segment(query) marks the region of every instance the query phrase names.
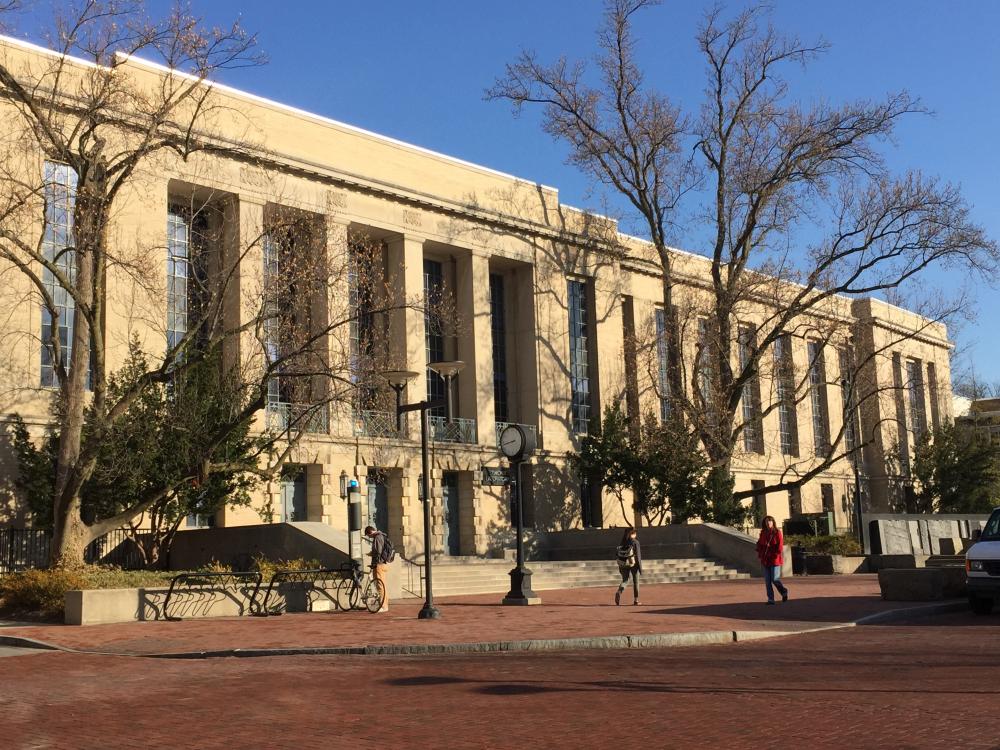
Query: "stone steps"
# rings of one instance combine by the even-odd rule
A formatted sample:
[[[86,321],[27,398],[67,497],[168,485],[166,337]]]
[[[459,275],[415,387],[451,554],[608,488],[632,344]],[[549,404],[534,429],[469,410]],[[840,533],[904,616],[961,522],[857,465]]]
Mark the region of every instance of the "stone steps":
[[[508,590],[510,581],[508,573],[513,566],[513,562],[502,560],[455,561],[451,559],[436,561],[433,573],[435,596],[449,596],[486,593],[503,593]],[[613,587],[621,580],[615,561],[572,561],[529,561],[528,566],[533,573],[532,586],[537,591],[583,587]],[[643,560],[644,573],[640,583],[653,584],[745,579],[750,576],[711,560],[700,558],[683,558],[666,560]]]

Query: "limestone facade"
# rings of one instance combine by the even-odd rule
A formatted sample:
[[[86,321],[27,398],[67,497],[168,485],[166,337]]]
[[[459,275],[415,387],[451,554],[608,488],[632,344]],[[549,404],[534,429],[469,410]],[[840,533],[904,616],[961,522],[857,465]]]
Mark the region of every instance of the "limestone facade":
[[[661,296],[659,269],[643,242],[619,234],[615,222],[562,205],[556,190],[223,87],[217,91],[228,113],[216,132],[253,147],[253,160],[199,154],[186,161],[164,158],[147,165],[116,209],[114,236],[163,254],[156,264],[161,294],[139,300],[125,272],[113,272],[106,352],[112,370],[123,360],[129,338],[137,335],[151,352],[166,350],[168,214],[172,205],[207,199],[217,206],[223,246],[243,253],[226,314],[236,321],[264,282],[265,251],[251,240],[265,232],[268,213],[281,208],[314,216],[327,255],[344,256],[352,232],[378,240],[387,286],[405,300],[423,297],[427,275],[439,273],[462,324],[443,344],[443,357],[466,362],[455,384],[455,413],[462,429],[431,442],[434,548],[448,555],[493,554],[511,543],[509,499],[505,488],[483,484],[483,468],[504,466],[496,447],[499,424],[520,423],[537,432],[539,449],[525,470],[526,520],[543,530],[628,524],[617,499],[597,488],[587,495],[567,467],[567,456],[607,404],[624,401],[627,375],[635,373],[643,411],[659,409],[655,369],[627,356],[626,331],[653,331]],[[347,506],[339,491],[342,474],[359,481],[370,518],[380,521],[405,555],[416,555],[423,546],[418,428],[411,418],[407,437],[385,436],[393,415],[383,411],[336,408],[300,442],[288,461],[299,468],[265,484],[251,509],[223,510],[213,523],[231,525],[298,519],[347,528]],[[869,511],[888,510],[898,501],[886,457],[914,441],[914,419],[927,425],[950,418],[949,342],[944,327],[876,300],[834,300],[823,315],[852,329],[857,356],[869,354],[865,385],[881,393],[861,410],[862,431],[875,438],[864,454]],[[40,431],[46,420],[53,389],[41,385],[41,306],[21,277],[3,268],[0,414],[21,413]],[[837,436],[843,422],[836,347],[830,344],[820,401],[802,397],[792,415],[766,412],[759,446],[737,455],[734,465],[737,491],[777,480],[791,463],[781,450],[780,419],[793,420],[798,440],[795,459],[807,467],[814,450],[814,404],[824,403],[826,430]],[[786,519],[797,502],[802,512],[833,511],[839,527],[850,526],[855,472],[842,460],[801,488],[799,499],[781,491],[757,500],[759,510]],[[390,346],[399,365],[420,374],[405,389],[407,402],[425,397],[429,346],[423,314],[415,305],[392,314]],[[692,306],[704,294],[707,260],[678,251],[678,267],[688,283]],[[788,353],[797,394],[808,390],[809,336],[792,336]],[[309,303],[330,317],[350,306],[346,279]],[[155,78],[164,72],[137,59],[128,66],[134,76]],[[26,520],[15,496],[7,495],[7,523]],[[766,396],[775,389],[774,378],[763,372],[759,386]],[[44,157],[37,153],[26,168],[42,174]],[[8,478],[14,468],[6,454],[1,469]],[[688,340],[684,359],[692,361],[696,347]],[[6,54],[22,54],[8,42]],[[330,350],[349,345],[336,339]]]

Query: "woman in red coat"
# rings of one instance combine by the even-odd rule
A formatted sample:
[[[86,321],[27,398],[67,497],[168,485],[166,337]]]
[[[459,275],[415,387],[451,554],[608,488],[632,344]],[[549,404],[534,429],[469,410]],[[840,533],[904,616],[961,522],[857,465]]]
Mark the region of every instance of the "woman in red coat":
[[[756,551],[763,567],[764,576],[767,594],[767,604],[774,605],[774,588],[776,587],[781,595],[782,603],[788,600],[788,590],[782,583],[780,579],[783,560],[783,534],[777,526],[774,518],[768,515],[763,520],[760,535],[756,545]]]

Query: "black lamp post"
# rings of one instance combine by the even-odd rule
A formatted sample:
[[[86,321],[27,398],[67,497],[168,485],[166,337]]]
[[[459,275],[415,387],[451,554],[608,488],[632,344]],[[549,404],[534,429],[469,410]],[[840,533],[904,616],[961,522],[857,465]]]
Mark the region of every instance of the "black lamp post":
[[[541,600],[531,588],[532,571],[524,565],[523,532],[523,501],[521,471],[524,460],[533,453],[536,447],[535,435],[520,425],[507,425],[500,434],[499,444],[500,452],[509,459],[514,504],[516,512],[516,567],[510,571],[511,587],[501,603],[505,605],[525,605],[540,604]]]
[[[425,400],[409,404],[402,404],[402,392],[408,382],[420,375],[413,371],[391,371],[384,374],[396,396],[396,408],[397,430],[402,432],[402,418],[405,413],[415,411],[419,413],[421,429],[421,452],[422,474],[421,480],[423,509],[425,570],[425,602],[418,615],[419,619],[440,619],[440,611],[434,606],[432,584],[432,554],[430,482],[428,434],[428,410],[445,407],[450,421],[451,417],[451,397],[450,390],[452,379],[464,366],[464,362],[444,362],[427,365],[445,378],[448,390],[445,399]]]

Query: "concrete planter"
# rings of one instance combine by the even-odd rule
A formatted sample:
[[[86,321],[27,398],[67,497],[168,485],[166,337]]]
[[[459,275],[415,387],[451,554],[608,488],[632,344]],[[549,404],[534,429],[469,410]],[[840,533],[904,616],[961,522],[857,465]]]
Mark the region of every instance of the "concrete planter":
[[[73,625],[83,625],[167,619],[163,609],[168,588],[133,588],[129,589],[105,589],[67,591],[65,600],[65,623]],[[203,589],[191,592],[176,589],[170,601],[169,616],[186,619],[251,615],[250,596],[252,590],[228,586],[209,590]],[[285,603],[284,610],[290,612],[327,611],[333,608],[332,602],[321,596],[311,603],[301,587],[279,587]],[[258,599],[263,597],[266,589],[262,588]]]
[[[889,601],[933,601],[948,598],[958,598],[966,595],[966,577],[964,568],[954,567],[932,568],[883,569],[878,572],[879,584],[883,599]]]
[[[221,586],[214,588],[201,588],[193,590],[176,589],[170,600],[169,613],[164,613],[163,609],[169,587],[77,590],[67,592],[65,596],[65,623],[72,625],[84,625],[134,621],[163,620],[168,615],[185,619],[216,617],[243,616],[251,614],[252,586]],[[335,609],[333,590],[328,590],[329,597],[318,593],[311,594],[299,584],[279,584],[271,596],[271,602],[281,601],[285,612],[329,611]],[[398,558],[389,568],[387,575],[387,593],[390,600],[401,598],[400,562]],[[265,581],[258,594],[258,602],[262,602],[267,586]]]
[[[849,556],[809,553],[806,557],[806,572],[811,575],[844,575],[868,572],[867,560],[864,555],[853,555]]]

